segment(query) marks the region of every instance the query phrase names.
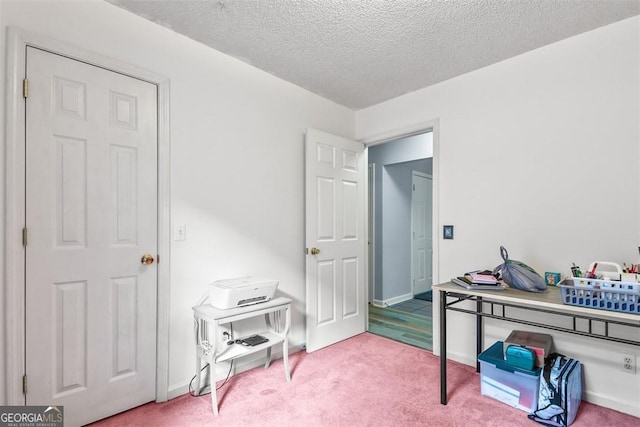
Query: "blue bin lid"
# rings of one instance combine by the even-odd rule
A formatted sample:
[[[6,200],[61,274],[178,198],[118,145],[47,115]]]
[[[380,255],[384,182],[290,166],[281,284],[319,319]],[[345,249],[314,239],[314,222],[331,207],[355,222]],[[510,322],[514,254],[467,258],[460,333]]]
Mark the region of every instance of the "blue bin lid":
[[[508,364],[504,359],[503,344],[502,340],[497,342],[477,356],[479,360],[493,365],[502,370],[510,372],[517,372],[532,376],[539,376],[542,368],[537,368],[533,370],[529,370]]]

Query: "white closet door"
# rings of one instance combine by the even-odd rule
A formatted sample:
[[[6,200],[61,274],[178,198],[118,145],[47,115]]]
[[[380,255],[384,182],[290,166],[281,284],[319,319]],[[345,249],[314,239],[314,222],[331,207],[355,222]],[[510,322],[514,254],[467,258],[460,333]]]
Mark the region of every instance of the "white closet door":
[[[26,252],[26,370],[28,381],[27,405],[64,405],[65,425],[72,426],[85,424],[155,399],[157,264],[141,264],[141,257],[146,253],[157,256],[157,94],[155,85],[34,48],[27,48],[28,97],[26,103],[26,222],[28,233]]]

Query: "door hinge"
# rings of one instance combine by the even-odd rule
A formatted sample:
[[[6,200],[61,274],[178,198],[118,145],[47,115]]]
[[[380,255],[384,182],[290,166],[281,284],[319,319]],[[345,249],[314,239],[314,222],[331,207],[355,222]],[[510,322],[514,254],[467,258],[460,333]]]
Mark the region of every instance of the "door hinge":
[[[28,98],[28,80],[26,77],[23,81],[23,96],[24,98]]]
[[[415,184],[413,184],[413,191],[415,191]]]
[[[27,376],[28,375],[24,374],[22,380],[23,394],[27,395]]]
[[[22,243],[25,248],[27,245],[27,234],[28,232],[26,227],[25,226],[22,230]]]

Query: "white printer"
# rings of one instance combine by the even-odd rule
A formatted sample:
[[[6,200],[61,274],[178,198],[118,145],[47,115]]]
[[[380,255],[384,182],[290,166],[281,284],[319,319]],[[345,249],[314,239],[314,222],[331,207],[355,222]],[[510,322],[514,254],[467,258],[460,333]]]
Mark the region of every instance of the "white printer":
[[[214,307],[221,309],[228,309],[248,305],[269,301],[273,298],[279,282],[274,280],[250,277],[244,277],[231,279],[217,280],[209,285],[209,295],[208,302]]]

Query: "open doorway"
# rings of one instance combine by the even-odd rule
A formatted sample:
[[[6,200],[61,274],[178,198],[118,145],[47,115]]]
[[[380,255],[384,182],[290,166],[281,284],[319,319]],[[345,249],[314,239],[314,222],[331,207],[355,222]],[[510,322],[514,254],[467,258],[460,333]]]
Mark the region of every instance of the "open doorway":
[[[402,137],[368,148],[369,174],[369,293],[370,297],[369,312],[369,331],[399,341],[430,350],[432,349],[432,303],[431,299],[433,238],[432,233],[432,216],[433,132],[427,131],[413,136]]]

